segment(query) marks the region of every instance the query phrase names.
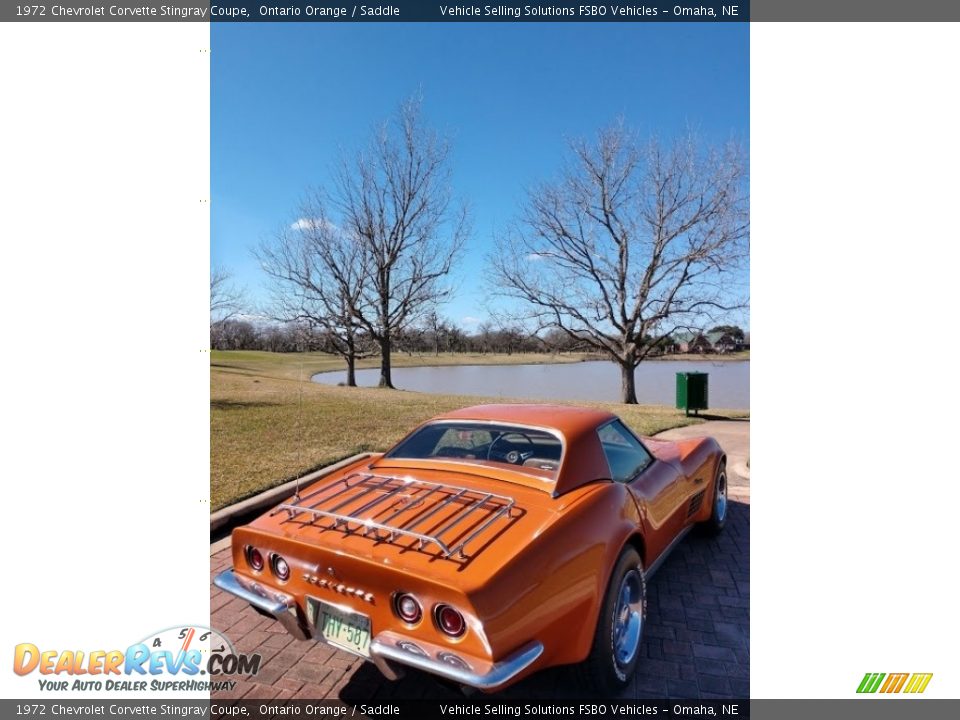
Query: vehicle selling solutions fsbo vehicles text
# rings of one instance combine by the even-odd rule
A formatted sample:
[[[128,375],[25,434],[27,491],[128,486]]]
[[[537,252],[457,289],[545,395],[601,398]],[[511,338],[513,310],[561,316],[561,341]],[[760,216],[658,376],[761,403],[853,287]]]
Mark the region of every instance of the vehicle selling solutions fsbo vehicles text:
[[[588,17],[592,18],[609,17],[656,17],[664,15],[682,17],[719,17],[714,7],[678,5],[662,8],[644,5],[618,5],[586,4],[575,7],[561,7],[530,5],[440,5],[441,16],[454,17],[510,17],[514,18],[531,17]],[[726,5],[721,10],[722,16],[739,17],[739,5]]]

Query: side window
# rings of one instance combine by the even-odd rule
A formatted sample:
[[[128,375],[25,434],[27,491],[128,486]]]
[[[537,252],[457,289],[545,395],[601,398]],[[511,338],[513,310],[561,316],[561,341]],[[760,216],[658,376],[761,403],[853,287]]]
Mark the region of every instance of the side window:
[[[598,435],[612,474],[612,479],[618,482],[627,482],[632,479],[652,462],[652,456],[624,426],[621,421],[617,420],[605,425],[598,430]]]

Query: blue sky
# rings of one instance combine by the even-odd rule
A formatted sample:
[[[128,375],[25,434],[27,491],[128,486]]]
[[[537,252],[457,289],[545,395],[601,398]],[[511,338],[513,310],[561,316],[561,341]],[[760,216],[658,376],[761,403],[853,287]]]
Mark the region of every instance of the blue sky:
[[[250,249],[296,219],[295,210],[306,188],[323,185],[339,152],[362,146],[374,126],[389,117],[404,98],[421,91],[427,121],[452,139],[455,191],[471,205],[474,233],[458,273],[459,296],[442,309],[443,314],[469,328],[485,315],[480,275],[494,232],[510,223],[527,188],[555,174],[569,138],[591,135],[621,114],[632,127],[668,137],[693,123],[707,140],[749,139],[749,26],[745,23],[467,23],[457,24],[213,23],[211,65],[211,263],[229,268],[255,301],[265,298],[264,280]]]

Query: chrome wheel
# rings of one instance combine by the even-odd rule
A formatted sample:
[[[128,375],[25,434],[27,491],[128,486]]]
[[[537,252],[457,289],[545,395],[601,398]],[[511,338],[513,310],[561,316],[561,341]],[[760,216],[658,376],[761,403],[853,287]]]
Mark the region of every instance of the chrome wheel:
[[[722,469],[717,479],[717,483],[714,506],[714,517],[716,522],[720,523],[724,522],[727,509],[727,480],[725,472]]]
[[[642,574],[636,569],[631,569],[624,577],[621,583],[613,618],[613,647],[615,664],[620,671],[630,665],[638,651],[644,618],[644,588]]]

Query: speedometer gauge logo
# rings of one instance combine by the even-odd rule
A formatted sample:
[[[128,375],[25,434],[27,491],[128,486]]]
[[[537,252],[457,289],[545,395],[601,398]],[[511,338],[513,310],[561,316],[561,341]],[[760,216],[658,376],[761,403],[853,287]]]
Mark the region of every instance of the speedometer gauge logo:
[[[150,634],[139,641],[139,645],[145,645],[150,649],[151,655],[158,653],[168,653],[172,661],[170,669],[183,667],[188,657],[192,660],[190,664],[196,667],[200,675],[237,672],[233,668],[239,663],[226,659],[238,657],[234,646],[227,636],[217,630],[201,625],[181,625],[166,628]],[[176,663],[180,658],[181,664]]]

